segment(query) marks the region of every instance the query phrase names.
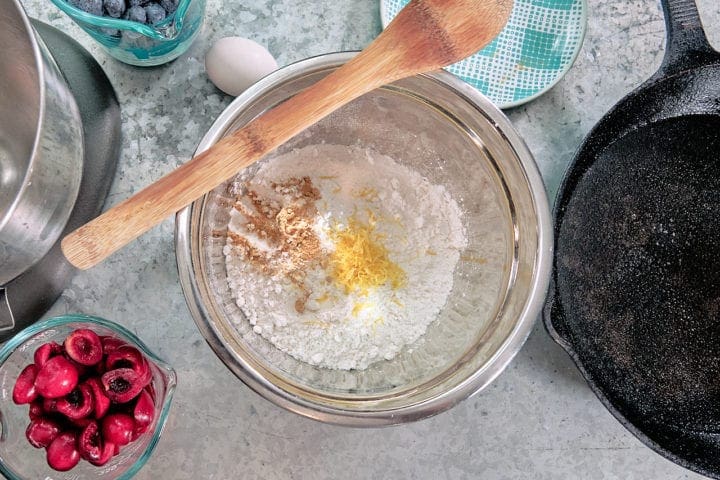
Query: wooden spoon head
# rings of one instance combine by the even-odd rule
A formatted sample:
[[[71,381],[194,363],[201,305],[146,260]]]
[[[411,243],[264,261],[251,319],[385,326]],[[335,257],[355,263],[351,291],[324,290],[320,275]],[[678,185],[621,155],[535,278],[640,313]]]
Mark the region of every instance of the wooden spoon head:
[[[507,23],[513,6],[513,0],[413,0],[398,14],[381,36],[385,36],[386,46],[397,58],[396,69],[404,75],[438,69],[459,61],[475,53],[497,36]]]

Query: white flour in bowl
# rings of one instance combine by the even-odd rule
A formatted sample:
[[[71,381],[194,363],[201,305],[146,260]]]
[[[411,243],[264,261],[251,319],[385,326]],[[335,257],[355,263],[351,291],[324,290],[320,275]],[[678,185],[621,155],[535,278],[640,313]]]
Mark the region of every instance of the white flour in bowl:
[[[453,286],[453,271],[467,242],[458,205],[442,185],[432,185],[423,176],[385,156],[359,147],[316,145],[290,151],[263,164],[251,178],[240,177],[234,182],[236,201],[229,224],[225,252],[228,281],[233,297],[255,331],[283,351],[306,363],[332,369],[363,369],[376,361],[393,359],[403,347],[416,343],[443,307]]]

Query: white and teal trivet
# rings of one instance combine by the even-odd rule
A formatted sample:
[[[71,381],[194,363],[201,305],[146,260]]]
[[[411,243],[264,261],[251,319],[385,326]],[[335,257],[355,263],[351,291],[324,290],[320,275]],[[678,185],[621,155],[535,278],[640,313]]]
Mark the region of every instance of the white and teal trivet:
[[[550,89],[569,70],[579,51],[584,37],[587,11],[586,0],[516,0],[508,23],[499,36],[482,50],[468,58],[450,66],[446,69],[475,87],[501,108],[509,108],[530,101]],[[410,0],[380,0],[382,22],[385,27]]]

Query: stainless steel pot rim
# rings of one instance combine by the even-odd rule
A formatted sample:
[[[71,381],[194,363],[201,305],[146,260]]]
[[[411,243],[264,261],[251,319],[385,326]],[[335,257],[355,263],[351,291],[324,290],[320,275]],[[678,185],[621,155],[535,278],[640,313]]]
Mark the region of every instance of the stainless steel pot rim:
[[[7,223],[20,202],[24,192],[28,186],[28,178],[33,171],[36,161],[38,157],[37,152],[41,139],[43,125],[46,106],[46,96],[45,81],[46,73],[43,64],[43,58],[39,41],[35,34],[28,16],[23,14],[21,18],[31,44],[38,74],[38,84],[40,92],[39,101],[38,116],[30,161],[21,185],[15,195],[15,199],[7,210],[3,214],[0,218],[0,232]],[[20,12],[25,12],[19,0],[10,0],[15,4],[15,8]],[[52,61],[50,55],[45,56]]]
[[[551,215],[544,185],[532,155],[525,143],[502,112],[478,91],[450,73],[443,71],[437,71],[425,75],[453,90],[478,108],[501,132],[522,163],[528,186],[532,193],[534,209],[538,224],[538,244],[531,286],[523,309],[513,329],[491,359],[480,369],[453,388],[424,401],[393,409],[365,411],[336,408],[317,403],[284,390],[271,382],[239,356],[225,347],[219,331],[212,325],[208,311],[203,302],[198,283],[193,273],[193,261],[191,249],[191,227],[193,208],[199,208],[200,200],[177,213],[175,233],[177,265],[181,284],[193,319],[209,345],[225,365],[247,385],[263,397],[288,410],[323,422],[356,427],[374,427],[400,424],[432,416],[450,408],[462,400],[480,391],[498,376],[519,351],[529,335],[542,308],[550,277],[552,254],[552,234]],[[277,70],[252,86],[230,104],[220,115],[199,143],[196,154],[204,151],[224,136],[238,114],[260,94],[275,85],[296,76],[301,72],[309,72],[340,66],[358,52],[339,52],[305,59]]]

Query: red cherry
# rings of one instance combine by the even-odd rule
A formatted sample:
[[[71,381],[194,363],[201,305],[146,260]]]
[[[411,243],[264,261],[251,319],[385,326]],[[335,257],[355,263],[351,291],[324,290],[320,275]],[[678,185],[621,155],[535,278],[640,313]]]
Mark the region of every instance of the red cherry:
[[[38,418],[31,421],[26,430],[26,436],[29,442],[36,448],[43,448],[48,447],[61,432],[61,426],[56,421],[46,418]]]
[[[154,387],[152,383],[145,387],[145,389],[150,395],[154,402],[156,395]]]
[[[97,460],[92,459],[88,459],[90,463],[97,466],[101,466],[105,464],[115,455],[119,454],[119,447],[113,443],[105,441],[103,445],[102,450],[100,456]]]
[[[136,397],[143,389],[143,385],[135,371],[129,368],[119,368],[106,372],[101,378],[104,390],[110,400],[119,403],[125,403],[130,401]]]
[[[127,343],[115,337],[105,336],[99,336],[102,344],[104,354],[107,355],[109,354],[121,346],[127,345]]]
[[[147,391],[143,390],[137,398],[133,412],[135,423],[135,429],[134,436],[136,437],[145,432],[151,426],[155,413],[155,405],[153,399]]]
[[[38,367],[42,367],[51,357],[58,355],[62,353],[62,347],[58,344],[54,342],[48,342],[38,347],[34,353],[34,362]]]
[[[106,371],[123,368],[129,368],[135,371],[141,384],[141,388],[149,384],[152,379],[152,374],[148,362],[139,350],[129,345],[118,346],[113,352],[108,354],[105,361]]]
[[[42,366],[38,372],[34,383],[38,393],[44,397],[52,399],[62,397],[68,394],[77,386],[79,377],[77,368],[67,359],[62,356],[56,356],[51,358]]]
[[[72,431],[66,431],[57,436],[50,444],[47,449],[47,462],[51,468],[60,471],[66,471],[71,469],[77,465],[80,459],[80,455],[76,445],[77,443],[77,434]]]
[[[91,420],[83,430],[78,438],[78,449],[82,458],[91,462],[95,461],[96,462],[101,459],[103,452],[102,438],[100,434],[100,430],[97,421]]]
[[[70,358],[81,365],[90,366],[95,365],[101,361],[103,357],[103,349],[101,340],[94,331],[87,329],[77,329],[68,335],[64,343],[65,351]]]
[[[31,364],[25,367],[21,372],[18,377],[13,388],[12,397],[14,403],[19,404],[25,404],[30,403],[37,398],[38,392],[35,383],[38,372],[37,365]]]
[[[91,414],[93,409],[93,397],[91,391],[91,387],[85,383],[81,383],[67,395],[57,400],[56,410],[70,419],[75,420],[84,418]]]
[[[90,387],[92,394],[94,415],[96,419],[100,419],[105,416],[110,407],[111,402],[106,394],[103,386],[101,380],[96,377],[91,377],[85,383]]]
[[[131,441],[135,425],[133,418],[126,414],[120,413],[114,413],[108,415],[102,419],[102,436],[104,440],[115,444],[121,446],[128,444]]]

